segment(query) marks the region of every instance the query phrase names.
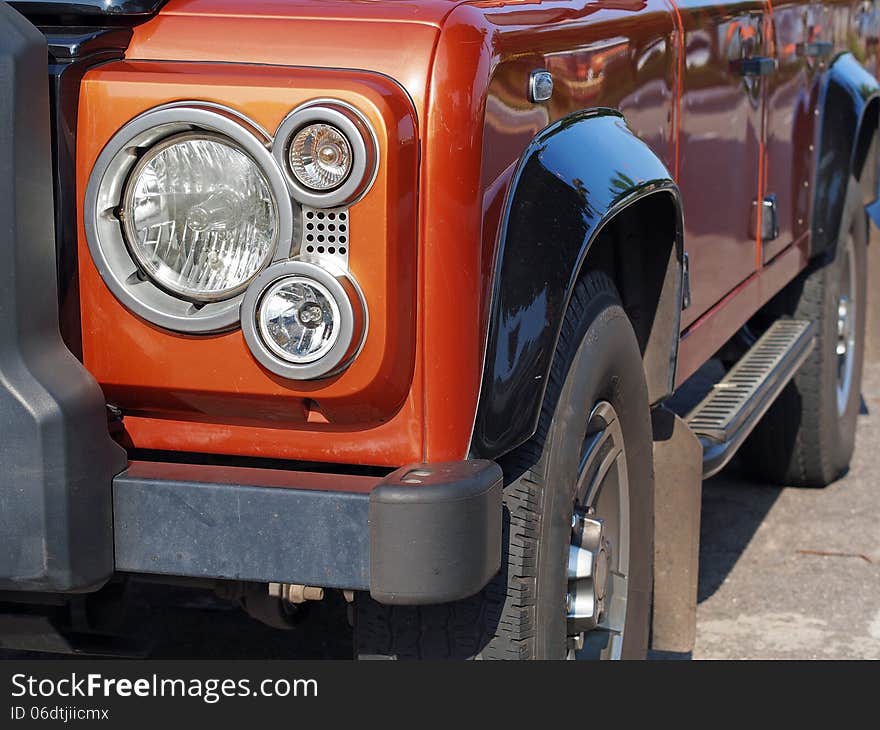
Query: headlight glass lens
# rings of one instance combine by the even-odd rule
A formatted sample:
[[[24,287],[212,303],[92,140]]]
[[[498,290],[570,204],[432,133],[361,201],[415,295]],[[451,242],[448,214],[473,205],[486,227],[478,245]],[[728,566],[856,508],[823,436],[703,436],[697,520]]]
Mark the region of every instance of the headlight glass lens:
[[[346,136],[338,129],[330,124],[317,123],[306,126],[294,135],[289,151],[290,168],[297,180],[305,186],[317,191],[331,190],[342,184],[351,172],[352,164],[352,148]]]
[[[339,335],[340,313],[339,306],[328,290],[317,281],[301,276],[291,276],[280,280],[269,287],[262,297],[258,311],[258,326],[265,343],[275,355],[288,362],[299,364],[312,362],[324,356],[333,346]]]
[[[184,298],[205,302],[217,301],[239,294],[254,276],[272,260],[277,242],[279,223],[278,207],[266,177],[255,161],[232,141],[217,134],[185,133],[161,142],[147,152],[134,169],[127,183],[123,200],[123,221],[129,248],[144,272],[160,286]]]

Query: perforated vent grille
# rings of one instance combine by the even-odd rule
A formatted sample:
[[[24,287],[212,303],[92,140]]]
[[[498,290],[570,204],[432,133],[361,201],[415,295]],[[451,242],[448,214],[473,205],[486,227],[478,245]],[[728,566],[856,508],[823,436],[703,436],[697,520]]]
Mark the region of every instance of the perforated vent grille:
[[[349,213],[348,208],[326,209],[316,209],[302,206],[302,223],[301,254],[315,258],[330,259],[347,270],[351,236]]]

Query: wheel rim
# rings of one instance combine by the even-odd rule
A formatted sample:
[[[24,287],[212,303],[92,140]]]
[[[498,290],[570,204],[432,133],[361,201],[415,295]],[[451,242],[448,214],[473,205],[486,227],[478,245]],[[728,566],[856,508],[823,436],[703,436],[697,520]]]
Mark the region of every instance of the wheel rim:
[[[838,415],[843,416],[848,404],[852,382],[855,349],[857,302],[855,296],[855,258],[853,254],[853,240],[851,236],[846,239],[846,245],[843,253],[844,259],[841,271],[837,309],[837,331],[836,344],[837,366],[837,405]]]
[[[629,513],[629,486],[622,429],[616,413],[610,403],[603,401],[596,405],[591,413],[580,460],[572,517],[571,541],[566,568],[568,578],[566,598],[568,645],[568,659],[620,659],[623,651],[628,590],[630,536]]]

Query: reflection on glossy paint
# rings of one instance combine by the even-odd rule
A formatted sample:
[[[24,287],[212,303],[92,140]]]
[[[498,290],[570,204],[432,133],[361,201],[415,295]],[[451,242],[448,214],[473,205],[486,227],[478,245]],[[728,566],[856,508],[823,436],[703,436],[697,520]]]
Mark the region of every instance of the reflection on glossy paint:
[[[607,213],[631,198],[661,190],[669,194],[669,173],[649,148],[634,136],[619,113],[606,110],[571,114],[551,125],[533,142],[518,171],[515,190],[509,202],[509,213],[495,272],[485,379],[473,436],[472,453],[492,459],[508,446],[520,442],[531,434],[541,396],[572,277]],[[590,165],[584,165],[581,150],[590,150]]]
[[[755,270],[755,232],[750,223],[751,210],[758,193],[761,128],[761,80],[741,76],[736,65],[742,60],[767,53],[767,48],[761,26],[764,6],[761,0],[747,1],[728,7],[697,0],[686,0],[680,4],[684,29],[685,70],[682,82],[679,177],[685,216],[685,238],[691,273],[691,306],[684,314],[684,326],[695,320]]]

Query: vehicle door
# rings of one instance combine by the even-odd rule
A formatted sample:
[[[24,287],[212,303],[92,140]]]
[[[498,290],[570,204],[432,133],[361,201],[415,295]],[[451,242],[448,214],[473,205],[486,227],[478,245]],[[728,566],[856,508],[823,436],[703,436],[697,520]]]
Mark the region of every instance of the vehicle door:
[[[749,0],[727,4],[702,0],[679,0],[678,6],[684,31],[684,53],[681,66],[681,82],[678,179],[683,203],[686,248],[689,261],[691,304],[683,314],[683,328],[715,305],[759,268],[756,210],[762,166],[762,112],[765,82],[773,71],[766,31],[767,7],[762,0]]]

